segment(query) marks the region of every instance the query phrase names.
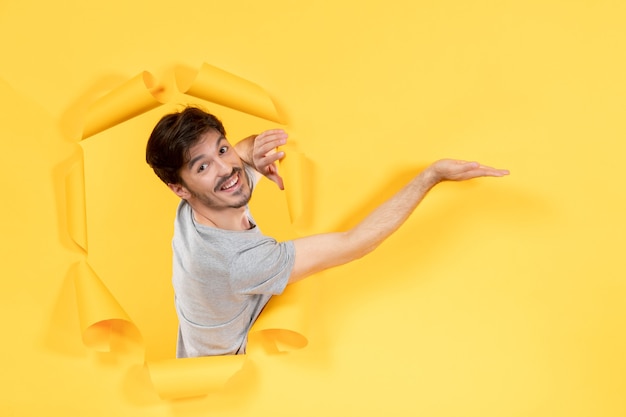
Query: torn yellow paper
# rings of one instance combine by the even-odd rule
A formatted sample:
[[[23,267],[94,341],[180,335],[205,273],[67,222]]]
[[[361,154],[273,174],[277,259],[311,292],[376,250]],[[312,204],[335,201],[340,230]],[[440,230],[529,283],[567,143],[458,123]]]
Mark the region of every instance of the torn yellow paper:
[[[233,110],[224,109],[222,113],[244,125],[257,126],[259,122],[248,123],[252,115],[276,122],[278,117],[271,99],[261,88],[250,82],[205,64],[192,78],[184,69],[177,72],[179,86],[186,78],[190,83],[184,93],[169,92],[171,101],[160,102],[166,97],[164,86],[160,96],[149,89],[159,85],[149,74],[144,72],[103,97],[91,107],[80,146],[84,153],[84,166],[73,170],[67,180],[71,184],[73,211],[81,211],[78,202],[83,201],[87,228],[80,228],[81,216],[77,217],[71,225],[73,239],[85,243],[90,261],[82,263],[78,271],[76,283],[81,328],[85,345],[95,350],[109,352],[140,345],[155,389],[161,398],[170,399],[203,395],[222,386],[240,369],[247,356],[222,356],[179,360],[152,352],[164,350],[153,345],[167,343],[174,346],[175,326],[162,324],[171,322],[171,317],[159,320],[154,315],[174,314],[172,297],[166,297],[167,309],[162,306],[152,312],[145,304],[146,288],[150,289],[150,297],[171,293],[170,266],[153,258],[171,259],[169,227],[173,210],[154,210],[169,204],[171,196],[165,186],[158,181],[144,161],[145,144],[151,128],[159,118],[181,104],[199,104],[203,107],[228,106]],[[307,285],[289,286],[284,294],[271,301],[252,330],[258,334],[270,353],[302,348],[307,345]],[[282,174],[292,190],[287,203],[296,207],[291,216],[293,221],[303,216],[307,208],[306,191],[300,190],[310,179],[310,172],[303,172],[304,156],[294,151]],[[157,233],[153,225],[167,225]],[[238,116],[228,114],[236,109]],[[115,295],[108,288],[116,288]]]
[[[304,348],[308,342],[305,336],[308,332],[310,324],[308,316],[312,308],[312,282],[300,282],[289,286],[282,295],[271,299],[263,313],[257,320],[251,330],[263,337],[265,346],[273,346],[272,350],[283,351]]]
[[[75,284],[82,335],[85,345],[97,351],[106,352],[112,352],[111,336],[114,326],[125,323],[132,326],[130,318],[119,303],[86,262],[81,262],[78,266],[75,278]]]
[[[313,179],[313,164],[305,155],[297,150],[295,146],[291,145],[287,145],[281,148],[285,153],[285,157],[280,162],[279,168],[284,180],[286,197],[291,221],[295,228],[301,233],[311,226],[312,216],[312,207],[313,201],[312,197]]]
[[[176,74],[177,85],[183,93],[193,96],[253,115],[261,118],[280,123],[280,119],[273,102],[265,90],[256,84],[247,80],[208,64],[204,63],[193,79],[188,71],[179,70]]]
[[[159,85],[151,74],[147,72],[143,72],[94,102],[89,109],[83,132],[83,139],[91,136],[97,133],[145,112],[160,105],[159,98],[163,99],[166,89],[163,85]]]

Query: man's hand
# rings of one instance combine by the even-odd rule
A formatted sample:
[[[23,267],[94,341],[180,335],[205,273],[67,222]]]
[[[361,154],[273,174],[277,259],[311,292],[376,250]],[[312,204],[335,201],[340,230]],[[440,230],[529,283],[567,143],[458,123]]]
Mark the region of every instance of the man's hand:
[[[275,129],[263,132],[255,137],[252,154],[252,159],[253,167],[260,173],[277,184],[280,189],[284,190],[283,179],[279,174],[276,162],[284,157],[284,152],[275,150],[286,143],[288,136],[286,132],[280,129]]]
[[[460,160],[446,159],[442,159],[431,164],[424,172],[425,179],[431,187],[440,182],[447,181],[462,181],[484,176],[501,177],[509,174],[508,170],[497,169],[479,164],[478,162],[469,162]]]

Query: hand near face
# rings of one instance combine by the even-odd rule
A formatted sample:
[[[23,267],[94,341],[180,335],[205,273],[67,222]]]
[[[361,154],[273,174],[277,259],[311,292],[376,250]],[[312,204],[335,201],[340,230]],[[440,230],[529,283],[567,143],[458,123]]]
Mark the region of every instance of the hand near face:
[[[263,132],[255,137],[252,158],[255,169],[260,173],[277,184],[280,189],[284,190],[283,180],[278,172],[277,161],[283,158],[285,154],[281,151],[277,151],[277,148],[285,144],[288,136],[286,132],[280,129],[276,129]]]

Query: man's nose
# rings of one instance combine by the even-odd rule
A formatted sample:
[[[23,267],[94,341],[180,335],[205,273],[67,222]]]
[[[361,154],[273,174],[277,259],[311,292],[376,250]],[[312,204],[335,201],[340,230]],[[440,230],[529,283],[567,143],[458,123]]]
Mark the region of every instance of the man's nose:
[[[215,162],[215,165],[217,169],[217,175],[220,176],[224,176],[228,175],[232,172],[232,168],[230,164],[226,161],[222,159],[218,158]]]

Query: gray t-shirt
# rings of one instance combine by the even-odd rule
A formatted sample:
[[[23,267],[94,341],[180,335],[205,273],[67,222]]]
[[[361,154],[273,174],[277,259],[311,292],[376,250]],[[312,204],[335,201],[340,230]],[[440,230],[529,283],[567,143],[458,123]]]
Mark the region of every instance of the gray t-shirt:
[[[261,234],[257,226],[245,231],[230,231],[202,225],[196,222],[190,205],[182,200],[177,210],[173,241],[173,282],[176,308],[179,320],[177,358],[245,353],[248,332],[273,294],[281,294],[286,287],[295,259],[295,249],[292,241],[280,242]]]

